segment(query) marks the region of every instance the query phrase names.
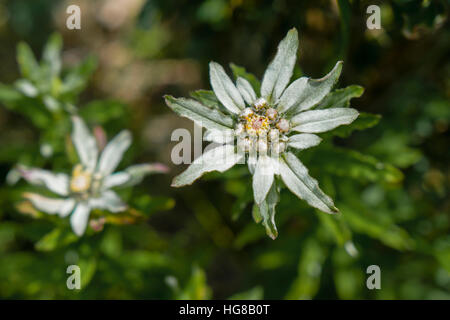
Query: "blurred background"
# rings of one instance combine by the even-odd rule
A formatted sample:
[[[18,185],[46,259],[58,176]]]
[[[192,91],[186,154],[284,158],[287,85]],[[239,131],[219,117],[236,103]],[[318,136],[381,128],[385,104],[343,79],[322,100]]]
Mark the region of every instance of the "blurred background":
[[[450,299],[450,206],[449,189],[450,52],[449,1],[359,1],[155,0],[100,0],[96,1],[0,0],[0,298],[25,299],[229,299]],[[187,96],[192,90],[210,89],[207,68],[211,59],[225,66],[233,62],[260,78],[286,32],[294,26],[299,30],[300,44],[296,73],[318,78],[326,74],[338,59],[345,60],[338,88],[356,84],[366,88],[362,97],[351,100],[354,108],[373,115],[354,132],[337,131],[326,136],[331,142],[301,153],[300,157],[325,192],[331,196],[342,213],[336,218],[314,210],[285,190],[277,210],[278,239],[270,240],[263,227],[252,220],[250,179],[243,166],[222,174],[209,174],[193,185],[179,189],[170,188],[171,178],[186,167],[171,164],[171,132],[178,127],[193,131],[193,123],[174,114],[165,106],[162,95]],[[107,224],[101,232],[90,231],[81,239],[74,238],[67,224],[41,217],[22,201],[22,194],[31,187],[10,172],[17,163],[70,173],[74,154],[67,145],[70,129],[66,110],[77,108],[90,127],[102,126],[109,139],[125,127],[131,130],[135,141],[120,167],[133,163],[160,162],[170,166],[170,174],[150,176],[123,197],[146,214],[148,219],[132,224]],[[19,42],[27,43],[39,62],[48,39],[56,32],[62,36],[61,71],[46,77],[28,72],[34,62],[27,49],[16,50]],[[82,289],[71,291],[66,288],[66,267],[72,263],[81,266]],[[66,29],[67,7],[73,3],[81,7],[81,30]],[[373,3],[381,7],[381,30],[368,30],[366,8]],[[368,290],[366,268],[377,264],[381,270],[381,290]],[[35,84],[41,94],[30,92],[24,77]]]

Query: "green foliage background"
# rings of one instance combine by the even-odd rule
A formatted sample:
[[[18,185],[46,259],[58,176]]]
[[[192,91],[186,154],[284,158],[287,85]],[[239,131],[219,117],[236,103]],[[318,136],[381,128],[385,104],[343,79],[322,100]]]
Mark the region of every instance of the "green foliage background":
[[[82,11],[82,30],[65,29],[66,7],[72,2],[43,0],[4,0],[0,2],[0,214],[0,298],[136,299],[206,299],[210,298],[279,299],[450,299],[449,125],[450,115],[450,32],[447,19],[449,7],[447,1],[295,1],[279,0],[271,2],[234,0],[178,1],[148,0],[118,1],[78,1]],[[275,242],[266,236],[263,226],[253,223],[249,177],[244,166],[222,174],[209,174],[189,188],[170,189],[170,178],[184,168],[170,164],[171,132],[181,126],[193,131],[192,123],[171,113],[161,98],[166,93],[184,97],[196,89],[208,89],[207,64],[212,59],[224,65],[233,62],[260,78],[280,39],[293,26],[300,32],[300,56],[296,73],[318,78],[326,73],[339,58],[345,62],[338,89],[356,84],[365,88],[361,98],[362,88],[351,86],[352,106],[363,113],[353,129],[339,128],[325,135],[328,141],[299,155],[326,193],[333,197],[342,214],[332,216],[316,211],[288,192],[282,192],[276,218],[279,234]],[[22,202],[22,193],[31,189],[23,180],[12,186],[5,183],[9,171],[19,163],[68,173],[77,158],[68,140],[70,125],[68,114],[76,109],[91,127],[102,126],[110,138],[125,127],[133,131],[134,143],[121,165],[159,161],[171,166],[171,174],[150,176],[141,184],[121,196],[147,217],[134,224],[108,223],[102,232],[89,231],[81,240],[72,235],[66,221],[36,213]],[[78,263],[82,272],[82,291],[71,291],[66,288],[66,267]],[[383,30],[366,30],[366,6],[380,4]],[[366,267],[375,264],[381,266],[381,290],[366,289]],[[51,147],[54,153],[46,158],[41,146]],[[339,97],[339,90],[323,104]],[[244,71],[234,66],[235,73]]]

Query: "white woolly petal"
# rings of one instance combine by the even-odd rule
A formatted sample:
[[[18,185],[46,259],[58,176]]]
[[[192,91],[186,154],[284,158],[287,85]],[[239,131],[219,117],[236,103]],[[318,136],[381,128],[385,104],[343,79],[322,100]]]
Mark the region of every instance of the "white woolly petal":
[[[122,185],[126,183],[130,180],[131,176],[126,172],[118,172],[107,176],[103,179],[102,188],[105,189],[109,189],[113,187]]]
[[[103,151],[100,157],[97,170],[99,172],[104,176],[106,176],[110,174],[116,169],[123,157],[124,152],[128,149],[131,144],[132,138],[130,132],[125,129],[114,138],[108,144]]]
[[[89,218],[90,211],[91,209],[87,203],[83,202],[82,203],[78,203],[78,204],[75,209],[70,218],[70,221],[72,229],[76,235],[81,236],[83,235],[86,229]]]
[[[31,184],[41,186],[45,186],[49,190],[53,192],[63,196],[67,196],[69,192],[69,176],[65,174],[61,173],[54,173],[50,171],[34,168],[30,169],[20,168],[19,170],[23,178]]]
[[[38,194],[28,193],[23,196],[29,200],[36,209],[43,212],[50,214],[57,214],[61,216],[61,217],[65,217],[69,215],[72,211],[75,205],[75,200],[70,198],[66,199],[62,199],[52,198],[45,197]]]
[[[89,206],[92,208],[103,209],[115,213],[123,211],[127,209],[127,206],[114,191],[110,190],[108,190],[103,192],[99,198],[93,198],[89,200]]]
[[[72,118],[73,128],[72,135],[72,140],[76,149],[78,155],[82,164],[91,171],[94,170],[97,163],[98,155],[98,149],[95,138],[89,131],[86,125],[82,119],[77,116],[73,116]]]

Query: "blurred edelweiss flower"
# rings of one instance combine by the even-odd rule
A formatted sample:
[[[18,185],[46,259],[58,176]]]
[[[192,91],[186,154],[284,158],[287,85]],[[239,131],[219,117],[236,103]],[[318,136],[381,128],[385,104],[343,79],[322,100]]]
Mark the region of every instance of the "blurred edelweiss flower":
[[[79,236],[84,234],[89,219],[90,211],[94,209],[100,209],[115,213],[126,210],[127,206],[111,188],[132,186],[142,181],[146,174],[157,172],[166,172],[167,168],[160,164],[140,164],[131,166],[123,171],[113,173],[122,159],[124,152],[131,146],[132,138],[130,132],[126,130],[122,131],[108,144],[100,154],[96,140],[80,117],[72,116],[73,129],[71,137],[81,163],[74,166],[71,176],[63,173],[56,173],[36,168],[19,168],[22,177],[30,183],[34,185],[44,186],[50,191],[62,197],[59,198],[50,198],[34,193],[28,193],[24,195],[33,205],[38,210],[51,214],[57,214],[61,217],[66,217],[71,214],[70,223],[74,232]]]
[[[256,220],[262,220],[269,235],[274,239],[277,234],[274,218],[275,207],[279,200],[279,187],[275,177],[279,176],[286,186],[297,196],[312,206],[328,213],[338,212],[331,198],[320,189],[317,181],[308,175],[308,170],[294,154],[291,149],[303,150],[318,145],[322,139],[313,133],[325,132],[345,124],[349,124],[359,116],[357,110],[350,108],[331,108],[311,111],[330,91],[341,73],[342,61],[338,62],[328,75],[318,80],[302,77],[289,84],[296,60],[298,45],[297,29],[292,29],[280,43],[275,57],[266,70],[263,78],[259,98],[249,81],[239,76],[235,85],[220,65],[214,62],[210,62],[210,78],[212,89],[219,102],[215,108],[192,99],[165,97],[167,105],[179,115],[189,118],[207,129],[205,139],[222,145],[206,152],[198,158],[182,173],[174,179],[173,186],[178,187],[191,184],[204,173],[216,170],[222,172],[227,170],[236,164],[246,162],[253,177],[253,188],[254,198],[257,205]]]

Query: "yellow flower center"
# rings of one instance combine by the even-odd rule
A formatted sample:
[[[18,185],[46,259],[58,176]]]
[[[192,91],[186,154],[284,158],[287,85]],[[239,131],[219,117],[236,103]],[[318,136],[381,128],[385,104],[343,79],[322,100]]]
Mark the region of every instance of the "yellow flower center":
[[[253,135],[261,135],[267,133],[270,127],[269,119],[265,116],[263,116],[256,114],[252,114],[245,117],[245,123],[244,125],[246,130],[248,134]]]
[[[89,172],[83,169],[82,165],[78,164],[74,168],[72,172],[72,176],[70,182],[70,190],[75,193],[82,193],[87,191],[90,189],[92,180],[92,174]]]
[[[262,153],[279,154],[286,150],[287,133],[289,132],[289,121],[281,117],[275,109],[262,98],[260,98],[252,105],[244,109],[240,115],[240,120],[235,129],[235,133],[238,137],[238,146],[246,152],[249,152],[255,150]]]

